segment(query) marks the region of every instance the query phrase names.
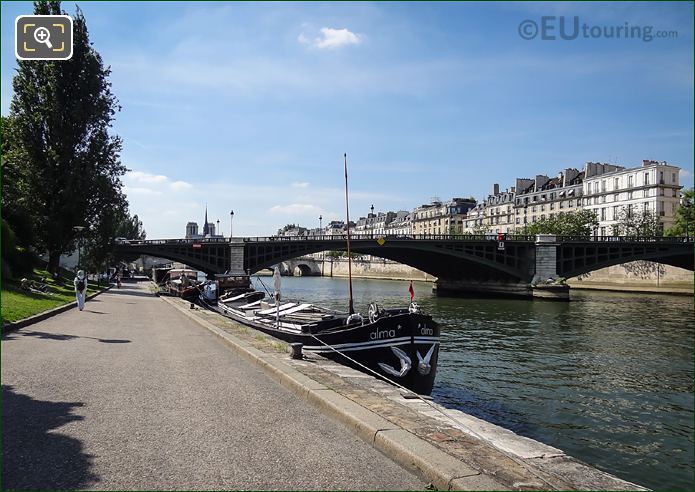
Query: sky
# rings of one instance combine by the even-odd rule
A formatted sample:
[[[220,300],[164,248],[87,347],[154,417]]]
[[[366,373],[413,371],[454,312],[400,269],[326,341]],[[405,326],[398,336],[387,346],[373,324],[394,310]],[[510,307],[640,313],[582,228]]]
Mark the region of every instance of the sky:
[[[587,161],[609,162],[629,167],[639,166],[644,158],[668,162],[681,167],[681,185],[693,186],[693,2],[578,3],[390,2],[374,3],[80,2],[94,47],[112,69],[112,89],[122,106],[112,130],[124,140],[121,159],[130,171],[122,178],[131,211],[142,219],[148,238],[183,238],[187,221],[196,221],[201,229],[206,205],[210,222],[218,221],[225,236],[270,235],[288,222],[310,227],[345,218],[343,154],[348,153],[350,218],[354,220],[370,211],[409,210],[434,198],[469,197],[484,199],[498,182],[502,189],[513,186],[517,177],[552,176],[567,167],[581,168]],[[0,89],[2,115],[9,114],[15,68],[13,29],[16,16],[33,13],[31,2],[2,3]],[[572,37],[575,16],[580,27],[576,39],[560,39],[559,22],[565,21],[565,37]],[[615,27],[630,28],[633,36],[607,37]],[[63,9],[74,15],[75,3],[63,1]],[[664,33],[649,40],[644,31]]]

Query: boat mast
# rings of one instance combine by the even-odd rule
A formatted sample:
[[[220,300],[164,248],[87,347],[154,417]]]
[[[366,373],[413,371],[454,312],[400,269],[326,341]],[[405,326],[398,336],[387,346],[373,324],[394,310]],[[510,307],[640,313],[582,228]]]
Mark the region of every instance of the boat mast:
[[[352,287],[351,266],[350,239],[350,222],[349,215],[348,192],[348,182],[347,167],[346,152],[344,155],[345,183],[346,216],[347,240],[348,271],[349,283],[349,313],[350,315],[354,314],[353,297]]]

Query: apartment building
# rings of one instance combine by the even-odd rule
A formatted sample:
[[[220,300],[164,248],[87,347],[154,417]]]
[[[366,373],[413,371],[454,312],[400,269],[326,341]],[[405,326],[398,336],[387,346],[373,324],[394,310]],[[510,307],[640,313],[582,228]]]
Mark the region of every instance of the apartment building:
[[[385,236],[404,236],[412,234],[412,216],[410,211],[397,211],[392,221],[385,227]]]
[[[551,178],[545,175],[537,175],[535,179],[517,178],[517,193],[515,199],[515,226],[517,230],[522,229],[525,225],[552,218],[559,214],[581,210],[583,206],[583,184],[587,177],[594,177],[620,170],[625,168],[611,164],[588,162],[582,171],[574,168],[566,168],[555,177]]]
[[[493,186],[492,194],[487,197],[483,203],[484,209],[482,224],[485,226],[486,230],[492,233],[504,233],[513,232],[515,228],[515,212],[514,208],[515,202],[515,194],[516,188],[512,187],[500,192],[499,184],[495,183]]]
[[[590,176],[583,182],[583,208],[596,212],[599,222],[598,228],[594,231],[594,235],[606,236],[619,234],[619,219],[622,208],[628,214],[648,211],[659,217],[663,228],[671,227],[680,201],[679,167],[670,165],[664,161],[643,160],[642,166],[627,169],[621,168],[605,173]]]
[[[430,204],[424,204],[414,209],[411,220],[412,226],[412,232],[417,235],[426,234],[438,235],[441,234],[459,234],[464,232],[466,216],[471,209],[475,207],[476,201],[471,198],[454,198],[449,202],[445,203],[435,198]]]
[[[468,212],[464,221],[463,234],[473,234],[484,230],[485,224],[486,212],[487,208],[484,202],[479,202],[472,208]]]

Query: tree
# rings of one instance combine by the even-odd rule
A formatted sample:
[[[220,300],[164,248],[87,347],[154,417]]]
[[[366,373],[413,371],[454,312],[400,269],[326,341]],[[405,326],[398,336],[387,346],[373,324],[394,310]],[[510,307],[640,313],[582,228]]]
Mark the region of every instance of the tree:
[[[481,235],[486,234],[490,231],[490,227],[488,225],[484,224],[476,224],[472,229],[472,234],[477,235]]]
[[[13,81],[14,93],[10,109],[14,136],[12,143],[18,150],[11,154],[15,167],[19,162],[24,169],[21,186],[34,230],[34,245],[49,252],[49,271],[56,271],[60,254],[74,250],[76,236],[73,226],[80,225],[94,230],[104,207],[118,208],[123,204],[121,176],[127,171],[120,161],[121,139],[108,133],[115,114],[120,108],[109,83],[110,68],[104,68],[100,54],[91,46],[84,16],[78,8],[73,19],[73,57],[65,61],[18,61],[18,69]],[[59,0],[34,3],[34,14],[53,15],[62,14]],[[113,193],[102,194],[105,187],[111,189]]]
[[[519,232],[525,235],[552,234],[562,236],[576,236],[589,237],[594,229],[598,226],[598,219],[595,212],[588,210],[582,210],[578,211],[565,213],[560,213],[550,218],[542,219],[534,223],[528,224]]]
[[[693,237],[694,230],[695,210],[693,201],[694,199],[695,190],[692,188],[683,193],[681,202],[679,207],[675,213],[673,225],[665,232],[665,236],[686,236]]]
[[[2,171],[2,192],[0,196],[0,201],[4,223],[3,227],[11,229],[18,245],[27,248],[33,243],[33,228],[28,206],[30,201],[26,188],[26,171],[23,165],[24,155],[21,147],[16,144],[16,125],[14,117],[0,117],[0,133],[3,137],[0,141],[0,164]]]
[[[618,212],[617,218],[619,234],[627,236],[661,236],[663,233],[663,225],[657,215],[650,210],[642,210],[636,211],[629,207],[622,207]]]

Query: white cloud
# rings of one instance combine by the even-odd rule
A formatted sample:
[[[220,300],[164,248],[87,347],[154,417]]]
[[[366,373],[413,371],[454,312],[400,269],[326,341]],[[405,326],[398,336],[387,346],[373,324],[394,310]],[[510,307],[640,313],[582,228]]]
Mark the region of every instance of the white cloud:
[[[304,182],[298,181],[300,182],[293,182],[291,185],[292,187],[297,188],[306,188],[310,185],[309,184],[308,182]]]
[[[188,190],[192,188],[193,187],[190,183],[183,181],[176,181],[170,184],[171,189],[175,191]]]
[[[309,204],[305,204],[293,203],[295,204],[286,205],[282,206],[278,205],[273,206],[269,211],[272,213],[291,214],[299,214],[316,213],[320,213],[321,211],[318,207]]]
[[[692,176],[692,173],[688,171],[685,169],[681,168],[679,172],[680,177],[681,179],[686,178],[688,178]]]
[[[129,171],[126,175],[126,179],[131,179],[138,182],[145,183],[164,183],[169,179],[163,175],[154,175],[149,173],[138,171]]]
[[[301,32],[297,38],[297,40],[300,44],[304,44],[306,45],[311,44],[311,40],[302,33]]]
[[[142,187],[134,187],[124,186],[123,189],[126,195],[148,195],[155,196],[162,195],[162,192],[148,188]]]
[[[326,27],[320,29],[321,35],[311,40],[303,33],[300,33],[297,39],[299,43],[312,46],[319,49],[336,49],[344,46],[360,44],[363,40],[364,36],[359,34],[354,33],[345,28],[341,29],[335,29]]]

